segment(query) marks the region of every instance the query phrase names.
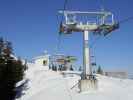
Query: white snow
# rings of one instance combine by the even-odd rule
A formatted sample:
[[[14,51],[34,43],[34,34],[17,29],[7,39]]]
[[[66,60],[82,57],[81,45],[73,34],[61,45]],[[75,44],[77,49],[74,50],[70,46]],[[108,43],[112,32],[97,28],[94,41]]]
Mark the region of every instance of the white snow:
[[[22,100],[133,100],[133,80],[126,79],[122,79],[114,78],[103,76],[97,75],[98,81],[98,88],[99,89],[91,91],[93,90],[87,92],[81,93],[77,92],[79,91],[78,86],[71,88],[77,83],[80,78],[78,75],[79,74],[72,75],[74,74],[70,74],[66,76],[64,76],[59,72],[48,71],[39,69],[37,68],[40,67],[32,63],[27,65],[29,65],[29,68],[26,73],[26,79],[27,77],[30,81],[28,85],[29,90],[23,91],[26,93],[19,99]]]

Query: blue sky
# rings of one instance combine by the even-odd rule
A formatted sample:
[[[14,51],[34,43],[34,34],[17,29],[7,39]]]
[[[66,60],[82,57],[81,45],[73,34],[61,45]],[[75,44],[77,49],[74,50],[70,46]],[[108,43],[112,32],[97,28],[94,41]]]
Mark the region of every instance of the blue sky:
[[[56,17],[60,14],[58,14],[58,10],[63,9],[64,0],[0,0],[0,36],[2,36],[13,43],[14,51],[17,56],[21,56],[23,58],[31,59],[31,58],[41,54],[44,50],[48,50],[49,54],[54,54],[56,51],[56,49],[58,41],[58,28],[60,20],[61,17]],[[97,64],[102,66],[103,67],[107,70],[111,69],[112,70],[119,70],[117,69],[126,70],[133,72],[133,52],[132,54],[133,48],[133,44],[132,46],[133,40],[133,20],[128,22],[127,22],[120,25],[120,29],[115,31],[111,34],[105,38],[106,37],[101,37],[93,46],[91,50],[93,55],[97,56],[96,57]],[[104,8],[114,13],[117,20],[121,20],[131,16],[133,16],[133,1],[131,0],[68,0],[67,9],[78,10],[92,11],[100,9],[101,5],[104,5]],[[82,34],[80,33],[74,33],[74,34],[67,36],[62,36],[61,39],[60,51],[57,52],[63,53],[69,55],[73,55],[78,57],[78,61],[77,64],[82,64]],[[95,37],[91,35],[91,41],[89,42],[93,42],[93,40],[97,37]]]

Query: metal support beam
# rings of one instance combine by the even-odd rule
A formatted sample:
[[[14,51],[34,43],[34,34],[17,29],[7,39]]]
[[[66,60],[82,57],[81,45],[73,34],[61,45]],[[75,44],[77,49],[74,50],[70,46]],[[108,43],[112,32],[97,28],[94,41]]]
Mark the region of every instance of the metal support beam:
[[[89,48],[89,42],[88,44],[89,40],[89,31],[84,31],[83,36],[83,79],[86,79],[87,77],[87,75],[92,75],[91,67],[90,64],[91,66],[90,61],[90,55],[89,51],[90,53]]]

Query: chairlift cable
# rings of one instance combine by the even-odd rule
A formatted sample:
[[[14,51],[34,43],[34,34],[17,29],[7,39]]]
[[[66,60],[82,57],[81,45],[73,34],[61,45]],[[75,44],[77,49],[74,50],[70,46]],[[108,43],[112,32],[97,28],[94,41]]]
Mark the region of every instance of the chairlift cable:
[[[120,24],[124,24],[125,22],[129,22],[127,21],[133,20],[133,16],[129,17],[128,17],[124,19],[119,21],[118,23]],[[101,38],[99,37],[98,37],[91,43],[90,48],[94,47],[92,46],[96,44],[96,42]],[[107,37],[106,36],[106,38],[107,38]]]
[[[103,12],[105,10],[104,1],[105,0],[101,0],[101,6],[100,7]]]
[[[58,37],[57,50],[58,51],[60,51],[61,41],[61,35],[59,33]],[[67,4],[68,0],[65,0],[64,2],[63,11],[67,10],[66,9]],[[63,17],[62,16],[60,23],[59,23],[60,25],[63,21]],[[59,16],[57,15],[58,20],[59,20]]]
[[[93,48],[94,44],[100,39],[100,36],[98,37],[90,44],[90,48]]]
[[[126,18],[123,20],[119,21],[120,24],[123,23],[127,22],[131,20],[133,20],[133,16]]]
[[[64,4],[63,11],[66,10],[67,5],[68,1],[69,0],[65,0]]]
[[[68,0],[65,0],[64,3],[63,7],[63,11],[65,11],[67,7]],[[63,16],[62,18],[60,23],[64,22],[63,21]]]

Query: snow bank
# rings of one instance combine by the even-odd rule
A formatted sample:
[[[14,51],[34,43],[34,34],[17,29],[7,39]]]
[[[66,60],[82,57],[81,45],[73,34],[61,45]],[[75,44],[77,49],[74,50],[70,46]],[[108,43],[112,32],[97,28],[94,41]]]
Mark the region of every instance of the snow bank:
[[[97,75],[98,82],[99,88],[98,86],[98,90],[81,93],[78,92],[79,90],[77,84],[73,89],[72,87],[76,84],[78,83],[78,81],[80,78],[78,74],[72,75],[64,76],[59,72],[48,71],[44,70],[38,69],[38,66],[36,66],[33,64],[29,64],[30,67],[26,73],[26,78],[29,78],[30,82],[29,81],[28,88],[29,88],[26,92],[25,90],[25,95],[24,95],[19,99],[22,100],[132,100],[133,96],[133,80],[125,79],[120,79],[103,76]]]

